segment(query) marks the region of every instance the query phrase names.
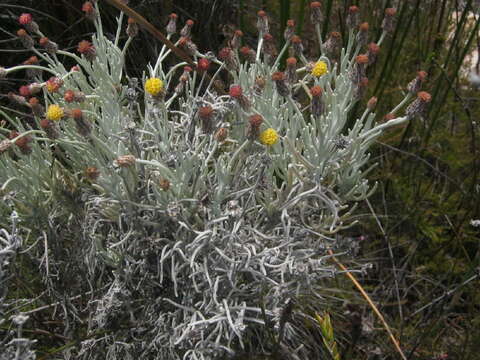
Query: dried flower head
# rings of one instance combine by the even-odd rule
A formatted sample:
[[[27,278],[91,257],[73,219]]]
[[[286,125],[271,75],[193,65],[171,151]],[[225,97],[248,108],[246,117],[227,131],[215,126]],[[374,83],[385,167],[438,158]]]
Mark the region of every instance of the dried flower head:
[[[240,30],[236,30],[232,38],[229,43],[230,47],[233,49],[237,49],[240,47],[241,43],[241,39],[243,36],[243,32]]]
[[[373,43],[368,44],[368,50],[366,54],[368,57],[368,65],[371,65],[375,63],[377,59],[378,55],[379,51],[380,53],[380,48],[376,43],[372,42]]]
[[[286,41],[290,40],[295,33],[295,21],[291,19],[289,20],[287,20],[286,28],[284,32],[284,38]]]
[[[78,43],[77,51],[81,54],[84,55],[87,60],[92,61],[95,59],[96,55],[96,51],[94,46],[88,40],[84,40]]]
[[[30,89],[28,85],[24,85],[19,88],[19,94],[24,97],[28,97],[32,95],[31,94]]]
[[[34,42],[33,38],[29,35],[28,35],[27,31],[23,29],[19,29],[17,32],[17,36],[18,36],[22,44],[25,48],[29,49],[33,48],[34,44]]]
[[[384,19],[382,23],[382,28],[385,32],[389,34],[393,32],[394,30],[395,24],[394,17],[396,13],[396,9],[394,8],[387,8],[385,11],[385,15]]]
[[[33,20],[33,16],[29,13],[24,13],[20,15],[18,19],[19,23],[24,26],[32,22]]]
[[[269,33],[269,23],[267,15],[265,11],[261,10],[257,12],[257,28],[259,32],[259,37],[263,37],[264,33]]]
[[[45,87],[48,92],[50,93],[54,93],[58,92],[58,91],[63,84],[63,80],[60,78],[56,77],[52,77],[48,80],[47,81]]]
[[[139,31],[139,27],[137,23],[134,18],[129,17],[127,23],[128,24],[127,27],[126,32],[128,36],[132,38],[137,36]]]
[[[194,21],[190,19],[188,19],[185,24],[183,28],[181,29],[180,34],[181,37],[185,37],[189,38],[191,35],[191,30],[194,24]]]
[[[323,16],[321,10],[321,3],[317,1],[313,1],[315,2],[310,3],[311,16],[310,17],[312,24],[317,25],[318,25],[322,22],[323,18]]]
[[[376,106],[378,101],[377,97],[373,96],[374,97],[371,97],[367,103],[367,107],[370,111],[374,110]]]
[[[197,70],[200,72],[204,72],[208,71],[209,68],[211,63],[207,58],[200,58],[198,61],[197,66]]]
[[[169,16],[169,20],[167,24],[166,29],[167,34],[171,34],[169,35],[176,33],[177,29],[177,20],[178,18],[177,14],[173,13],[172,12]]]
[[[58,46],[57,44],[46,37],[42,37],[41,39],[40,37],[39,44],[43,47],[44,47],[47,52],[52,55],[55,54],[58,50]]]
[[[97,16],[97,14],[94,6],[91,1],[85,1],[82,6],[82,10],[85,14],[85,15],[88,19],[94,21]]]
[[[319,86],[312,86],[314,87],[310,88],[310,92],[313,98],[314,97],[320,97],[322,95],[323,91],[321,87]]]
[[[53,122],[47,119],[41,119],[39,123],[41,129],[44,130],[48,138],[53,139],[58,139],[60,135],[57,125]]]
[[[92,182],[97,180],[100,175],[100,172],[98,168],[91,166],[92,167],[87,167],[85,170],[85,177]]]
[[[260,126],[263,122],[263,117],[259,114],[254,114],[249,117],[249,123],[252,127],[259,128]]]
[[[159,181],[159,186],[163,191],[167,191],[169,190],[171,185],[169,180],[165,178],[161,178]]]
[[[358,27],[359,21],[359,8],[356,6],[350,6],[348,10],[348,12],[346,20],[347,27],[350,29],[355,29]]]
[[[224,127],[220,127],[215,133],[214,137],[216,141],[221,142],[225,141],[227,139],[228,135],[228,129]]]
[[[243,95],[243,91],[240,85],[232,85],[229,90],[229,95],[234,98],[239,98]]]

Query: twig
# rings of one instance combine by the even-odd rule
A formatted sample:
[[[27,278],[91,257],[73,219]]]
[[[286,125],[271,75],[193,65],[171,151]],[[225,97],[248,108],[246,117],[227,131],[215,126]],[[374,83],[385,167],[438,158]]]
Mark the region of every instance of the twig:
[[[402,350],[397,340],[394,336],[383,316],[361,285],[356,279],[348,270],[334,255],[333,251],[330,248],[328,251],[334,261],[341,269],[345,271],[346,276],[352,281],[378,317],[382,323],[388,334],[397,351],[400,355],[403,360],[407,360],[407,359]]]

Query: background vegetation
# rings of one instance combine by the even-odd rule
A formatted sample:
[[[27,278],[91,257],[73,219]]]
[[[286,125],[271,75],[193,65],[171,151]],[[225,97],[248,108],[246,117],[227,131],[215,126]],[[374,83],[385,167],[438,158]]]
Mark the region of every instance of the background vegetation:
[[[374,95],[379,98],[378,121],[402,99],[408,83],[420,69],[429,73],[426,89],[434,97],[425,115],[390,133],[377,144],[373,161],[380,164],[372,175],[381,185],[369,202],[365,202],[358,218],[360,223],[347,235],[358,240],[359,251],[356,257],[358,263],[364,264],[365,272],[359,279],[377,304],[395,333],[409,359],[473,359],[477,359],[480,346],[480,294],[478,290],[480,229],[472,225],[471,221],[480,218],[479,200],[480,184],[478,180],[479,160],[478,137],[479,92],[466,81],[468,74],[465,59],[479,43],[478,30],[480,16],[474,12],[477,1],[437,0],[363,1],[323,0],[323,9],[326,19],[323,29],[324,33],[334,30],[342,32],[347,9],[352,5],[360,5],[362,20],[370,23],[370,33],[379,34],[384,8],[397,6],[397,25],[393,36],[384,42],[379,60],[369,77],[369,92],[364,101]],[[169,12],[179,13],[180,23],[189,18],[194,19],[193,39],[200,49],[218,51],[231,31],[238,27],[245,33],[244,42],[253,44],[256,34],[253,26],[257,9],[262,8],[268,11],[276,31],[272,31],[280,41],[286,19],[297,19],[297,29],[307,41],[314,41],[307,9],[309,1],[252,1],[248,0],[226,1],[205,0],[189,1],[132,0],[128,4],[162,30]],[[0,64],[11,67],[29,57],[15,38],[17,15],[23,12],[32,12],[43,31],[63,48],[72,48],[93,31],[93,26],[83,18],[80,0],[26,1],[4,0],[0,6]],[[349,280],[338,278],[335,296],[343,300],[344,307],[332,311],[332,321],[342,359],[397,358],[387,336]],[[132,45],[127,69],[130,75],[141,76],[140,72],[159,50],[161,44],[153,40],[149,34],[142,32]],[[6,94],[22,85],[27,80],[9,78],[0,82],[1,109],[12,108],[28,120],[28,116],[7,101]],[[32,267],[27,261],[19,264],[23,276],[13,280],[19,291],[35,294]],[[47,333],[38,356],[42,359],[53,358],[55,352],[65,344],[64,340]],[[53,314],[35,317],[38,323],[51,322],[52,333],[61,326]],[[114,32],[117,10],[107,7],[105,17]],[[42,330],[32,328],[28,330],[42,336]]]

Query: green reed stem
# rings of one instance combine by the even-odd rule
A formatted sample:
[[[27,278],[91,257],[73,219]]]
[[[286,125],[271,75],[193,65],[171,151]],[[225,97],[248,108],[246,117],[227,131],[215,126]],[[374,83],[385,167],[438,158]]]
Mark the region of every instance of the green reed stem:
[[[326,7],[325,20],[323,26],[322,34],[322,38],[326,38],[326,37],[328,30],[329,22],[332,8],[333,2],[332,0],[328,0],[327,3]]]
[[[303,30],[303,26],[304,22],[306,9],[305,8],[305,0],[300,0],[299,3],[299,7],[298,11],[297,20],[296,31],[299,36],[301,36]]]

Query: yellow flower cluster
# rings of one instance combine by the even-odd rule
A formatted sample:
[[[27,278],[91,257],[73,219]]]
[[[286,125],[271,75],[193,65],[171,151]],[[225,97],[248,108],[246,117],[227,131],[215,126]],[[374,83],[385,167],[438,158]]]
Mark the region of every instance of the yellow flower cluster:
[[[259,135],[260,142],[265,145],[269,146],[273,145],[278,142],[279,136],[277,132],[277,131],[272,128],[268,128]]]
[[[53,105],[49,105],[49,106],[46,113],[46,117],[48,120],[57,121],[61,120],[62,119],[64,115],[64,111],[63,110],[60,106],[56,104],[51,104]]]
[[[145,91],[150,94],[150,95],[155,96],[159,95],[162,91],[164,86],[163,81],[158,78],[153,77],[155,78],[150,78],[146,80],[145,85]]]
[[[311,74],[315,77],[319,77],[327,73],[328,71],[328,67],[326,63],[322,61],[318,61],[314,66],[311,72]]]

